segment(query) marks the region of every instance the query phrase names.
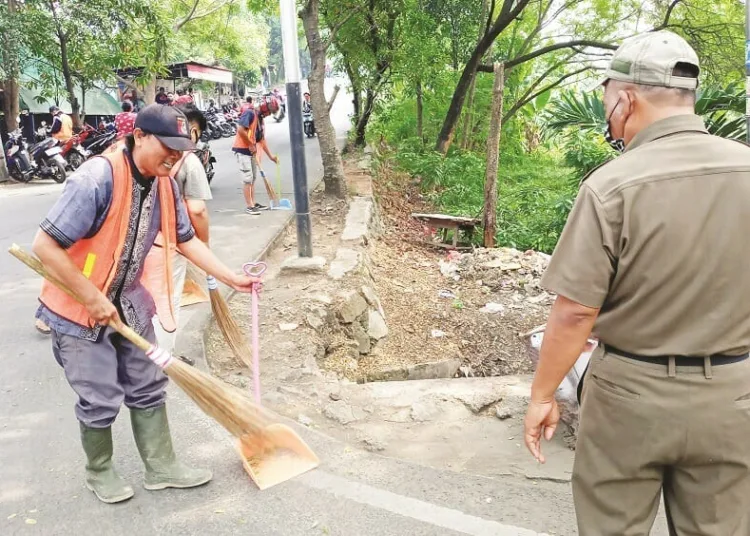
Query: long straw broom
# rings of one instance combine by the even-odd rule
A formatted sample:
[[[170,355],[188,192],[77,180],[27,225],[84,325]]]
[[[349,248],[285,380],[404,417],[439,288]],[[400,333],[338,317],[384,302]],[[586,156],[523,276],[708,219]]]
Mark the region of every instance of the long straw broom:
[[[269,413],[245,397],[240,391],[177,359],[164,350],[150,343],[122,322],[110,323],[110,326],[140,349],[174,381],[196,404],[201,410],[221,425],[231,434],[239,439],[239,449],[243,455],[243,463],[259,487],[263,489],[314,468],[319,464],[319,460],[304,442],[288,427],[274,423]],[[8,252],[80,303],[81,299],[63,283],[50,274],[41,262],[14,243]],[[280,450],[293,453],[291,457],[287,455],[279,458],[274,451]],[[268,463],[267,474],[264,474],[264,463]]]
[[[252,371],[253,367],[251,353],[251,348],[238,325],[232,316],[228,305],[226,301],[219,290],[218,283],[213,276],[207,276],[207,282],[212,312],[218,326],[224,338],[235,357]]]

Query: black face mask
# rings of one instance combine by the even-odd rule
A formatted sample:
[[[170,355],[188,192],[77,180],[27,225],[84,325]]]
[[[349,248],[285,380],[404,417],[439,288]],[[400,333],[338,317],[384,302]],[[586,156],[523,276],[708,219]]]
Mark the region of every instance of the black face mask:
[[[611,131],[611,118],[620,103],[619,99],[618,101],[607,119],[607,123],[606,127],[604,131],[604,137],[608,144],[616,151],[620,153],[624,152],[626,147],[625,143],[623,138],[619,138],[615,139]]]

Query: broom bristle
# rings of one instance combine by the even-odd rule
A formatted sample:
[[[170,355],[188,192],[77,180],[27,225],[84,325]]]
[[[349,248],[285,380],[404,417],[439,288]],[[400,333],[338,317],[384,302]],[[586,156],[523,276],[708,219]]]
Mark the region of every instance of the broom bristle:
[[[244,436],[256,434],[263,434],[266,426],[272,422],[272,418],[264,409],[247,398],[242,392],[199,370],[174,358],[165,370],[169,377],[200,407],[202,411],[215,420],[234,436],[240,438]]]
[[[236,322],[232,317],[227,303],[218,289],[209,291],[211,305],[213,314],[217,324],[223,336],[235,357],[243,364],[252,370],[252,352],[251,348]]]

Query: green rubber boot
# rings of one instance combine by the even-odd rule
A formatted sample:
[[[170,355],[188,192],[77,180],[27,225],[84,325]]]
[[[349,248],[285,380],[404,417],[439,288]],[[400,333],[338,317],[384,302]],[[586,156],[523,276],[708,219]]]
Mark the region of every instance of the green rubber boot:
[[[211,480],[212,474],[210,470],[189,468],[178,462],[173,449],[165,405],[157,408],[141,409],[130,409],[131,421],[135,440],[146,470],[144,481],[144,487],[148,490],[160,490],[168,488],[191,488],[205,484]]]
[[[113,447],[111,427],[97,429],[88,427],[80,422],[81,441],[87,457],[86,474],[86,487],[94,493],[99,500],[108,504],[120,502],[127,500],[134,496],[134,490],[115,472],[112,461]]]

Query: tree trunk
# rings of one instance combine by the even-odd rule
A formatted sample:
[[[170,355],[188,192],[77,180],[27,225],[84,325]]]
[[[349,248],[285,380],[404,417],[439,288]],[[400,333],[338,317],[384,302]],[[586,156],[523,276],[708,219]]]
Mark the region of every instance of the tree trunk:
[[[3,110],[7,131],[11,132],[17,128],[16,119],[19,115],[20,111],[19,96],[19,85],[18,80],[20,73],[20,69],[18,61],[18,55],[20,52],[20,44],[18,41],[18,33],[16,28],[4,33],[0,38],[3,47],[0,56],[8,79],[2,81],[2,87],[4,91],[4,103]],[[8,23],[14,26],[14,19],[16,11],[16,0],[8,0]]]
[[[462,129],[462,138],[460,146],[464,150],[468,149],[471,141],[472,127],[473,104],[476,86],[476,76],[470,85],[467,104],[464,110],[464,117]]]
[[[495,246],[496,224],[497,185],[499,156],[499,145],[501,133],[504,80],[504,64],[496,63],[494,67],[494,77],[492,106],[490,120],[490,126],[487,143],[487,157],[484,196],[484,247],[490,248]]]
[[[68,99],[71,105],[71,115],[74,129],[78,129],[82,128],[80,113],[80,105],[74,91],[74,86],[72,74],[69,63],[67,49],[67,38],[61,27],[60,23],[56,21],[61,57],[61,61],[63,76],[67,93],[68,93]]]
[[[308,79],[308,85],[310,90],[313,113],[324,171],[325,194],[341,198],[345,198],[347,194],[347,189],[342,160],[336,142],[336,133],[331,121],[325,94],[325,75],[326,53],[327,46],[321,38],[319,26],[319,0],[308,0],[307,6],[299,13],[302,19],[311,60],[311,68]]]
[[[417,116],[417,135],[424,144],[423,121],[423,88],[420,80],[416,85],[416,94]]]
[[[349,62],[344,59],[344,64],[345,70],[350,81],[353,99],[352,100],[354,112],[353,122],[358,124],[361,113],[361,95],[359,85],[356,79],[352,68]]]
[[[144,101],[146,105],[152,104],[155,102],[156,90],[156,76],[154,75],[149,78],[148,83],[144,86],[141,92]]]
[[[355,127],[355,146],[362,147],[366,146],[366,130],[374,108],[375,93],[369,87],[366,91],[364,108]]]
[[[492,45],[499,32],[503,30],[503,24],[496,24],[497,27],[481,38],[478,43],[464,68],[455,90],[448,110],[436,144],[435,150],[445,155],[450,147],[455,133],[456,126],[460,118],[463,105],[472,83],[475,79],[480,62],[486,52]]]

